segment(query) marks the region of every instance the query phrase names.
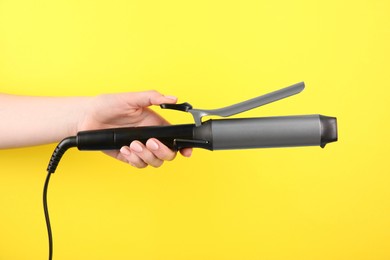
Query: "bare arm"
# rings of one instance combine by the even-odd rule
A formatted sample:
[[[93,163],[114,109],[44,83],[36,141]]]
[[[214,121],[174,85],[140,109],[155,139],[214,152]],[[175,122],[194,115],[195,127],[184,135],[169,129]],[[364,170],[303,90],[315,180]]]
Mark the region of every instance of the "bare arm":
[[[77,130],[77,124],[82,117],[91,99],[90,97],[41,97],[19,96],[14,95],[0,94],[0,148],[12,148],[44,144],[56,142],[67,136],[75,134]]]

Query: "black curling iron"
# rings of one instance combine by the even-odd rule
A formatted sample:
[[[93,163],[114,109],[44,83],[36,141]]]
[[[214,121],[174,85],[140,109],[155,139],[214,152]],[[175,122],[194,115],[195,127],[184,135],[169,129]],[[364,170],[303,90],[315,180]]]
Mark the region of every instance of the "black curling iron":
[[[202,117],[209,115],[227,117],[300,93],[304,88],[303,82],[239,103],[223,108],[211,110],[195,109],[188,103],[176,104],[161,104],[162,109],[172,109],[191,113],[196,124],[188,124],[165,126],[134,127],[84,131],[78,132],[76,136],[67,137],[58,144],[51,158],[47,169],[48,173],[45,182],[43,196],[43,202],[49,241],[49,259],[52,260],[53,248],[53,243],[47,201],[47,193],[50,176],[54,173],[61,158],[68,148],[76,147],[80,150],[116,150],[128,145],[134,140],[138,140],[144,143],[150,138],[156,138],[173,150],[191,147],[213,150],[242,149],[276,147],[311,146],[318,146],[325,147],[326,143],[337,141],[337,121],[335,117],[322,116],[317,114],[309,115],[269,117],[209,120],[202,123]]]
[[[256,148],[307,146],[318,146],[325,147],[326,143],[337,141],[337,118],[315,114],[311,115],[288,116],[211,120],[202,122],[202,117],[209,115],[227,117],[300,93],[306,86],[301,82],[291,86],[239,103],[226,107],[212,110],[194,109],[189,103],[175,104],[162,104],[161,109],[172,109],[191,113],[196,124],[188,124],[164,126],[156,126],[121,128],[85,131],[78,132],[77,136],[69,137],[63,140],[57,147],[53,154],[48,167],[48,172],[54,173],[61,157],[68,148],[76,147],[80,150],[115,150],[130,144],[133,140],[138,140],[144,143],[150,138],[156,138],[173,150],[177,150],[188,147],[201,148],[212,150],[243,149]]]

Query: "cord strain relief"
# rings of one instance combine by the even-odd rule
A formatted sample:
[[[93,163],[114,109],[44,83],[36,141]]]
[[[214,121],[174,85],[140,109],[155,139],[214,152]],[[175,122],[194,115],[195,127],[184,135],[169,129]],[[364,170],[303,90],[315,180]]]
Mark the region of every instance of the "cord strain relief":
[[[53,153],[49,162],[47,170],[50,173],[54,173],[62,157],[67,150],[72,147],[76,147],[77,145],[77,139],[75,136],[71,136],[64,139],[58,144]]]

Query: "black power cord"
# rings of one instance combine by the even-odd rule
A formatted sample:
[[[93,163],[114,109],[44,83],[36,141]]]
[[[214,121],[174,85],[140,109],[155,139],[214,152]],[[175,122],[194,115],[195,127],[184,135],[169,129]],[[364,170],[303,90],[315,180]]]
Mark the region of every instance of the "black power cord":
[[[51,227],[50,223],[49,212],[47,202],[47,195],[48,185],[50,180],[51,174],[52,173],[48,172],[44,186],[43,193],[43,204],[45,217],[48,235],[49,245],[49,260],[53,259],[52,258],[53,252],[53,243]]]
[[[44,212],[46,223],[48,235],[49,247],[49,260],[52,260],[53,252],[53,240],[49,214],[47,199],[47,195],[48,187],[50,179],[52,173],[54,173],[56,169],[59,162],[63,155],[69,148],[77,146],[77,138],[73,136],[72,137],[68,137],[62,140],[57,146],[51,157],[47,170],[47,175],[44,186],[43,193],[43,204]]]

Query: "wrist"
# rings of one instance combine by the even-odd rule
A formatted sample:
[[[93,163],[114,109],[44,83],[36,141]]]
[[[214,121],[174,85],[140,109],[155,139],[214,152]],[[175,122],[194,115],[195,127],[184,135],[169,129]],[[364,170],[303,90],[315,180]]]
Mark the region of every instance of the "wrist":
[[[71,122],[69,122],[68,127],[68,131],[67,129],[68,136],[75,136],[80,130],[85,122],[87,115],[88,115],[91,104],[93,97],[76,97],[78,98],[73,98],[75,99],[71,104],[73,105],[73,109],[71,109],[70,113],[70,118]]]

